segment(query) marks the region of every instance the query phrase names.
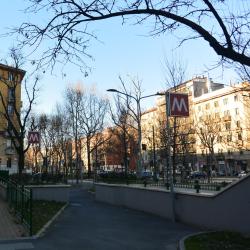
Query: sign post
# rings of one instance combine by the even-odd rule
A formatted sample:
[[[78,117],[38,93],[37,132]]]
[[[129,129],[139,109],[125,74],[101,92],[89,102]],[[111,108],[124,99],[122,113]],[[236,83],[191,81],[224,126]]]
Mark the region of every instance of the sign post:
[[[40,144],[40,133],[36,131],[29,131],[28,134],[28,143],[31,144]]]
[[[166,173],[165,175],[167,180],[167,185],[170,184],[170,192],[172,207],[172,220],[175,221],[175,197],[174,193],[173,172],[173,166],[171,154],[171,138],[170,133],[171,133],[169,117],[189,117],[189,113],[188,94],[180,93],[174,93],[166,92],[165,96],[166,104],[166,110],[167,140],[167,155],[168,153],[167,164]],[[169,180],[170,183],[168,183]]]
[[[169,116],[180,117],[188,117],[189,115],[189,109],[188,98],[188,94],[180,93],[169,93]]]

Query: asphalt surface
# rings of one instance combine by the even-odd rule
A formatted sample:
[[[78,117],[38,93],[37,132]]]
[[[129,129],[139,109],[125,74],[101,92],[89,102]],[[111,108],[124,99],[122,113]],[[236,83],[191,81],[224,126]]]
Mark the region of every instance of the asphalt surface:
[[[68,207],[50,227],[42,237],[34,240],[26,240],[11,242],[4,242],[0,243],[0,250],[30,249],[41,250],[132,250],[176,250],[178,241],[187,234],[193,233],[199,230],[182,224],[170,221],[157,216],[121,207],[114,206],[95,201],[94,195],[79,187],[71,189],[70,199],[70,203]]]

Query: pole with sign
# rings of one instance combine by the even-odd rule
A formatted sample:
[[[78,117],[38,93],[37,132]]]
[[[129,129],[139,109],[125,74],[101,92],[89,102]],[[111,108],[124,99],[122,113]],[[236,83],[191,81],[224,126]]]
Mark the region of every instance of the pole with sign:
[[[185,117],[189,116],[188,94],[178,93],[174,93],[166,92],[165,96],[166,104],[166,111],[167,129],[167,154],[168,154],[166,171],[165,175],[167,179],[167,186],[169,180],[170,187],[170,191],[172,210],[172,220],[175,221],[175,196],[174,192],[173,173],[173,166],[171,154],[171,141],[170,132],[171,134],[170,126],[170,122],[169,117]]]

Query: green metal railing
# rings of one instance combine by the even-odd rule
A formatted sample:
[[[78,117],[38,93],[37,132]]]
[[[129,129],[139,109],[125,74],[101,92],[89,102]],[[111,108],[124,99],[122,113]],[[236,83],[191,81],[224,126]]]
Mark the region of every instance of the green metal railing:
[[[32,202],[33,204],[32,190],[25,187],[9,180],[0,177],[0,182],[6,187],[7,191],[6,199],[10,208],[14,213],[16,217],[20,219],[21,223],[25,226],[31,236],[33,234],[32,221]]]
[[[9,171],[7,170],[0,170],[0,178],[2,178],[6,180],[10,179],[9,178]]]

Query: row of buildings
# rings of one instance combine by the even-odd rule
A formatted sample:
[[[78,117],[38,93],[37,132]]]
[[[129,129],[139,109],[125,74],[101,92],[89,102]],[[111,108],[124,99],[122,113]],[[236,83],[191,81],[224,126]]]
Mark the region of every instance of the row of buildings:
[[[186,172],[195,171],[216,172],[222,175],[233,175],[243,171],[250,171],[250,85],[247,81],[227,86],[223,84],[213,82],[209,77],[194,77],[194,78],[168,90],[170,92],[184,93],[188,94],[189,104],[189,116],[184,118],[170,118],[170,131],[171,153],[174,164],[175,172]],[[166,113],[166,106],[165,95],[158,97],[154,107],[142,113],[141,120],[142,140],[141,144],[142,150],[142,168],[147,171],[152,171],[163,172],[166,165],[167,154]],[[92,157],[93,166],[97,166],[97,170],[110,171],[114,170],[119,171],[123,171],[127,162],[130,170],[136,170],[138,162],[137,151],[137,130],[129,131],[134,135],[125,143],[113,133],[116,128],[109,128],[104,131],[105,138],[110,137],[109,142],[102,145],[95,152]],[[83,151],[82,160],[87,159]],[[127,153],[126,158],[124,147],[127,147]]]
[[[232,174],[237,173],[243,170],[250,170],[250,86],[248,82],[244,82],[229,86],[214,82],[210,79],[206,77],[197,77],[185,82],[178,86],[168,90],[171,92],[180,92],[188,94],[189,104],[189,117],[185,118],[171,118],[170,123],[172,127],[172,146],[175,145],[175,159],[176,168],[182,169],[184,168],[192,171],[213,170],[223,174]],[[143,121],[144,133],[147,137],[144,136],[144,144],[150,145],[150,140],[146,140],[150,135],[153,139],[152,128],[159,131],[159,121],[163,121],[166,116],[166,103],[164,97],[160,97],[157,102],[156,107],[143,114]],[[146,164],[152,157],[150,152],[145,152],[144,157]],[[160,139],[154,136],[156,141]]]
[[[192,171],[213,170],[227,174],[233,174],[242,170],[250,170],[250,85],[247,81],[227,86],[223,84],[213,82],[209,77],[194,77],[194,78],[170,89],[167,91],[174,92],[187,93],[189,101],[189,117],[183,118],[170,118],[171,135],[171,150],[177,172],[185,170]],[[5,65],[0,64],[0,89],[2,97],[0,104],[0,170],[8,170],[11,172],[17,172],[18,156],[14,149],[7,130],[9,123],[6,119],[5,114],[7,112],[15,118],[13,110],[15,106],[21,113],[21,83],[26,71],[16,69]],[[164,167],[166,159],[166,104],[164,96],[159,96],[154,107],[142,113],[141,119],[142,137],[142,163],[144,169],[162,171]],[[96,166],[100,170],[110,171],[116,168],[122,169],[127,162],[131,170],[136,169],[137,155],[136,149],[137,137],[135,130],[134,135],[128,139],[128,145],[126,160],[124,158],[124,144],[118,142],[115,136],[110,136],[114,131],[114,128],[103,131],[106,138],[110,137],[110,140],[105,143],[92,153],[92,166]],[[86,157],[83,149],[81,157],[83,169],[87,164],[85,161]],[[13,79],[14,75],[18,75],[18,84],[13,88]],[[71,156],[74,157],[74,148],[71,146]],[[44,163],[40,161],[40,166]]]

